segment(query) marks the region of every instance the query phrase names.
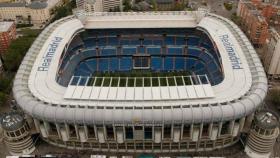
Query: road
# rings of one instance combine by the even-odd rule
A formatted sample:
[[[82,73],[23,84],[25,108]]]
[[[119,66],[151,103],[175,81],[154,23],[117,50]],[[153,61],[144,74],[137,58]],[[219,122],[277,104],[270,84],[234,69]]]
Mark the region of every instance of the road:
[[[189,0],[190,5],[191,4],[195,4],[194,7],[197,8],[202,7],[200,6],[205,7],[203,4],[204,2],[208,5],[206,6],[210,11],[211,12],[220,15],[227,18],[230,18],[232,14],[236,12],[239,0]],[[230,2],[233,4],[233,7],[231,11],[226,10],[225,6],[224,8],[224,3],[227,3]]]

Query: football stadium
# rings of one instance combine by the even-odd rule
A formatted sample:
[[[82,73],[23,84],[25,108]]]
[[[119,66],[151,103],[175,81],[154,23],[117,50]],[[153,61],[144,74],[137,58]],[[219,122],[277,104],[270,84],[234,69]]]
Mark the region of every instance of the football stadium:
[[[239,141],[241,134],[248,132],[254,117],[254,113],[262,104],[267,92],[267,79],[261,63],[253,47],[245,35],[232,21],[214,14],[199,9],[199,11],[167,12],[146,12],[110,13],[104,12],[88,13],[79,11],[74,15],[59,20],[51,24],[39,35],[26,55],[19,69],[14,82],[13,91],[16,102],[33,121],[37,131],[46,142],[54,145],[71,149],[87,149],[95,151],[124,152],[145,152],[164,153],[206,151],[227,147]]]

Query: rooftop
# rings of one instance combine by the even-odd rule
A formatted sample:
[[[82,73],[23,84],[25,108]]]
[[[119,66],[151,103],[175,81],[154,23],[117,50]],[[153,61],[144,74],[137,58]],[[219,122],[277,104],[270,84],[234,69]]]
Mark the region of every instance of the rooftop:
[[[11,26],[12,26],[14,22],[0,22],[0,32],[4,32],[8,31]]]
[[[279,123],[278,122],[278,118],[276,116],[269,112],[263,111],[261,112],[256,115],[256,123],[263,128],[268,129],[272,129],[277,127]]]
[[[33,1],[29,4],[28,4],[25,2],[2,2],[0,3],[0,7],[28,7],[32,9],[43,9],[49,7],[47,8],[52,8],[61,0],[35,0]]]
[[[0,7],[25,7],[25,3],[19,3],[21,2],[15,3],[11,3],[3,2],[5,3],[0,3]]]
[[[24,120],[24,119],[20,114],[13,112],[5,114],[3,114],[5,115],[1,118],[0,123],[3,129],[10,131],[13,131],[18,129],[23,126]]]

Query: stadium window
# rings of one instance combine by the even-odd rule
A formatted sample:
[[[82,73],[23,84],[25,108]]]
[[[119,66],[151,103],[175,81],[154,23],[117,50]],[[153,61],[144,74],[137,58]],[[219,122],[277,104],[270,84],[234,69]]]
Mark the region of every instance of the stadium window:
[[[108,139],[114,139],[114,130],[112,126],[106,126],[107,138]]]
[[[49,135],[56,135],[57,133],[57,129],[55,124],[53,123],[49,123],[49,128],[50,126],[48,133],[49,131]]]
[[[205,124],[203,125],[202,136],[204,137],[208,137],[209,135],[208,131],[209,127],[209,124]]]
[[[165,125],[164,128],[164,138],[169,138],[167,139],[171,138],[171,126],[169,125]]]
[[[221,131],[221,135],[224,135],[229,133],[229,127],[230,123],[227,121],[228,122],[224,122],[222,125]]]
[[[19,130],[18,130],[15,132],[16,136],[20,136],[21,134]]]
[[[69,133],[70,137],[75,138],[77,137],[76,132],[75,126],[70,124],[69,127]]]
[[[25,133],[25,129],[23,128],[21,128],[20,131],[22,134]]]
[[[149,69],[150,67],[150,57],[148,56],[134,56],[133,59],[133,68],[136,69]]]
[[[15,133],[14,132],[10,132],[11,137],[15,137]]]
[[[190,138],[190,125],[185,124],[183,130],[183,138]]]
[[[144,130],[144,138],[147,139],[152,139],[152,127],[145,127]]]
[[[133,139],[133,128],[131,127],[125,127],[126,140],[127,139]]]
[[[93,126],[87,126],[88,133],[88,137],[91,138],[95,138],[95,131]]]

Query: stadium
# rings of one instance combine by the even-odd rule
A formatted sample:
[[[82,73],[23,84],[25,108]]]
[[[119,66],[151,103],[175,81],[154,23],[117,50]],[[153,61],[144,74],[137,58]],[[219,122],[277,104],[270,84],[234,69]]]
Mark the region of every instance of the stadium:
[[[37,131],[46,142],[71,149],[89,149],[95,151],[126,152],[148,152],[161,153],[207,151],[226,147],[234,144],[240,139],[240,135],[247,132],[250,128],[255,112],[262,104],[267,92],[267,79],[261,63],[254,49],[242,31],[230,20],[214,14],[199,9],[199,11],[168,12],[90,13],[79,11],[74,15],[57,21],[51,24],[39,35],[26,55],[19,69],[14,82],[13,91],[15,99],[26,114],[32,118]]]

